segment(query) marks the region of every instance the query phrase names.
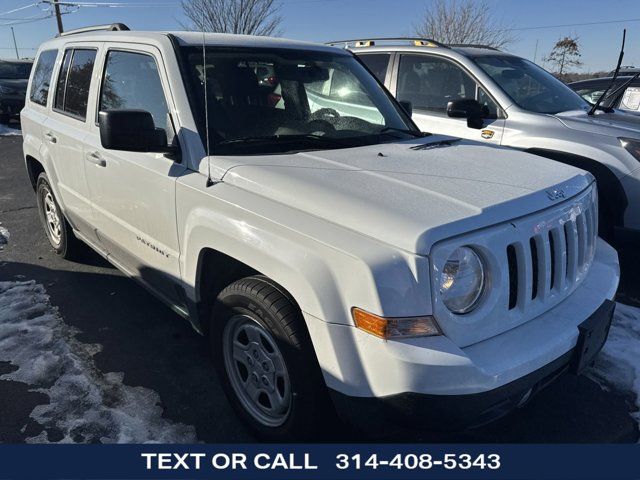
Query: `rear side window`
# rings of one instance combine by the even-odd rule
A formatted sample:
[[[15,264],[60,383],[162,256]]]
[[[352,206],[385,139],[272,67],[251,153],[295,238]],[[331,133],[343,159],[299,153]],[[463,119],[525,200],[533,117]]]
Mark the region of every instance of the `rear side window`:
[[[48,50],[42,52],[39,57],[33,76],[30,95],[30,100],[33,102],[46,107],[47,102],[51,79],[54,66],[58,51],[56,50]]]
[[[57,86],[55,106],[57,110],[64,112],[74,117],[82,120],[86,119],[87,106],[91,80],[96,56],[96,51],[92,49],[75,49],[66,51]]]
[[[111,51],[108,53],[100,100],[100,110],[140,109],[151,113],[156,127],[167,130],[167,118],[168,110],[156,62],[152,56],[146,54],[116,51]]]
[[[359,57],[361,60],[378,79],[380,82],[384,83],[387,72],[390,56],[389,54],[364,54]]]

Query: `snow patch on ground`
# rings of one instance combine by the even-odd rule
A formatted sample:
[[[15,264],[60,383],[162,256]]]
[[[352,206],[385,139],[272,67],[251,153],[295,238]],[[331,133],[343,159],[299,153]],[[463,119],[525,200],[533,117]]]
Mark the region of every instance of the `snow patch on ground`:
[[[623,304],[617,303],[614,317],[608,339],[589,374],[603,386],[614,388],[624,392],[632,392],[635,396],[637,411],[632,415],[640,424],[640,309]]]
[[[12,128],[8,126],[4,125],[0,125],[0,136],[10,136],[21,135],[22,133],[20,129]]]
[[[34,390],[49,395],[50,404],[37,406],[30,416],[46,429],[60,430],[63,436],[61,443],[77,442],[130,443],[192,443],[197,441],[194,428],[162,418],[163,411],[157,392],[141,387],[131,387],[123,384],[124,373],[102,373],[95,366],[93,356],[101,350],[100,345],[85,344],[75,339],[77,331],[64,323],[56,308],[52,306],[44,287],[34,281],[0,281],[0,361],[9,361],[18,369],[0,378],[18,381],[31,385]],[[46,431],[26,441],[35,443],[48,442]]]

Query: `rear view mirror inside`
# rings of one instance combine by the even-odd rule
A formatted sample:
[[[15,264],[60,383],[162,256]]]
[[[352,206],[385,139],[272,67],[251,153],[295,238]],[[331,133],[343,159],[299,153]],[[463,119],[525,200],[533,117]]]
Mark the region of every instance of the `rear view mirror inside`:
[[[329,71],[326,69],[318,67],[316,65],[304,64],[288,64],[279,66],[276,71],[279,79],[286,80],[296,81],[304,83],[312,83],[320,81],[325,81],[329,79]]]

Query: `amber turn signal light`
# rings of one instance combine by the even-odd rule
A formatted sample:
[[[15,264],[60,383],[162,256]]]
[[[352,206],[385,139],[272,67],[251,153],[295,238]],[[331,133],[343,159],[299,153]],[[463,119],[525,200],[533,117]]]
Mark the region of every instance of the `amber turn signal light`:
[[[385,318],[368,312],[359,308],[355,307],[352,310],[352,314],[356,327],[377,337],[385,339],[404,338],[441,335],[442,333],[434,318],[430,316]]]

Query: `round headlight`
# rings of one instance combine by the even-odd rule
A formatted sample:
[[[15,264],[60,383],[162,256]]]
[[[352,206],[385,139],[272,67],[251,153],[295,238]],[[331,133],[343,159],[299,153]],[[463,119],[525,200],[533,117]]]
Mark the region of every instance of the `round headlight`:
[[[440,278],[440,292],[444,305],[452,312],[458,314],[468,313],[475,308],[482,294],[485,281],[483,264],[481,259],[470,247],[460,247],[453,252],[444,265]]]

